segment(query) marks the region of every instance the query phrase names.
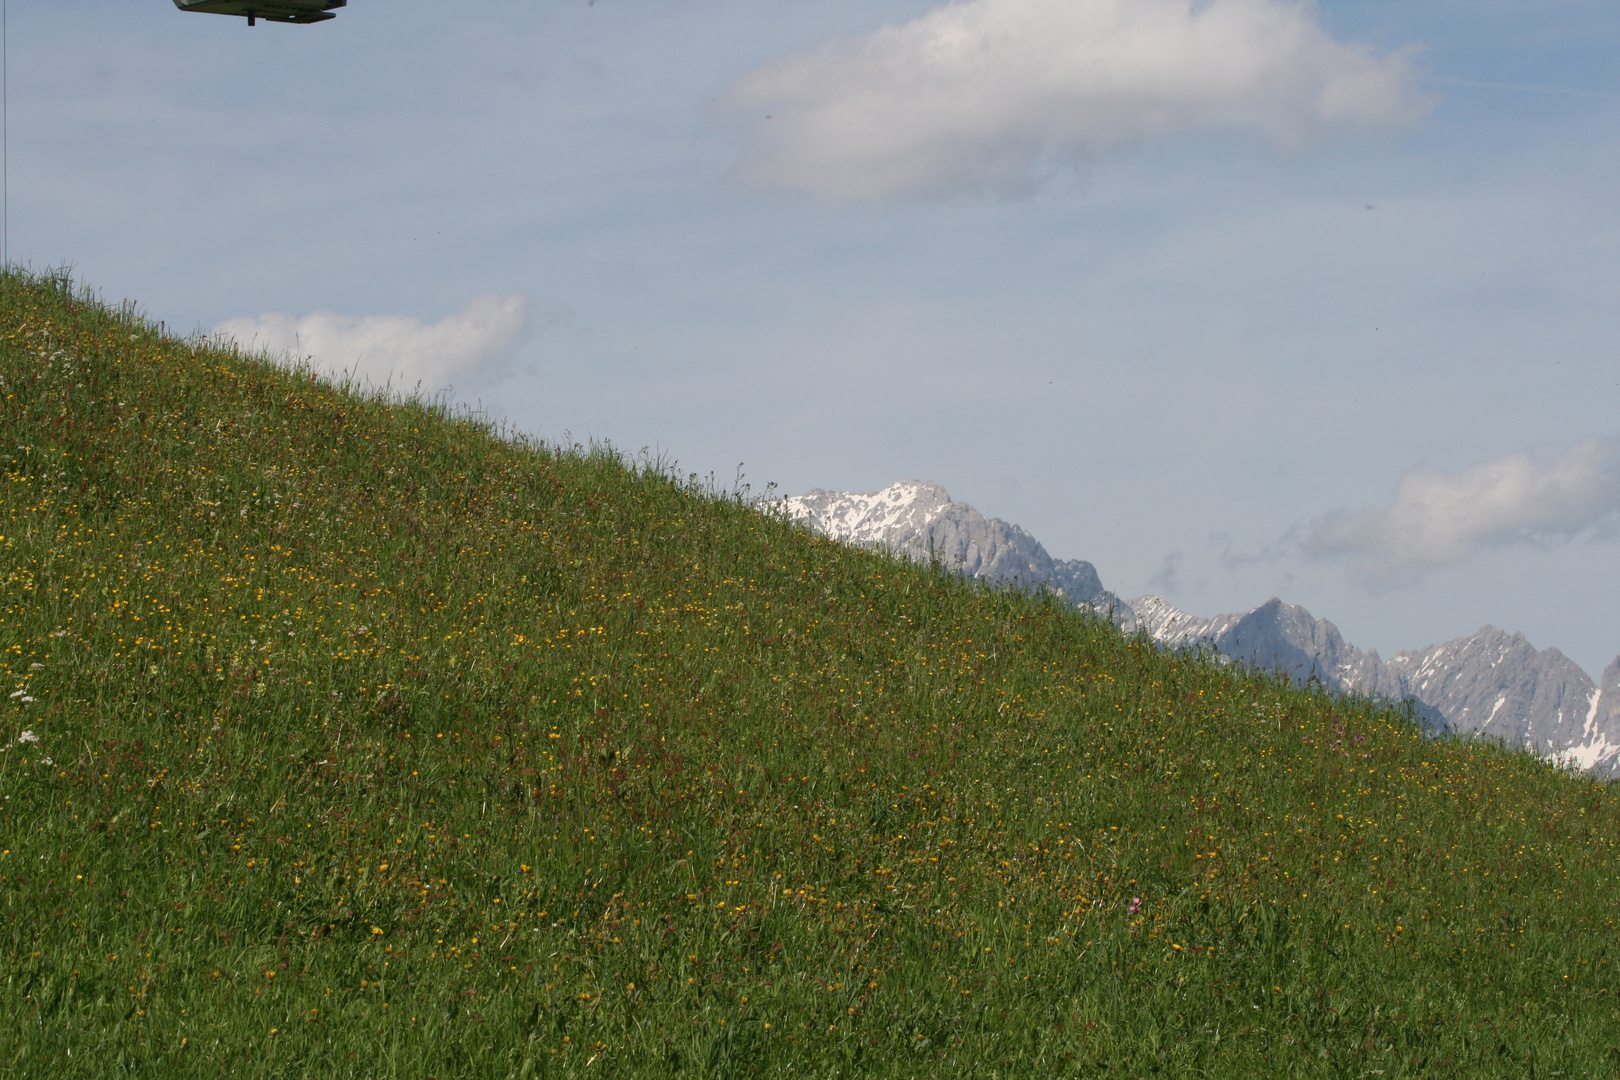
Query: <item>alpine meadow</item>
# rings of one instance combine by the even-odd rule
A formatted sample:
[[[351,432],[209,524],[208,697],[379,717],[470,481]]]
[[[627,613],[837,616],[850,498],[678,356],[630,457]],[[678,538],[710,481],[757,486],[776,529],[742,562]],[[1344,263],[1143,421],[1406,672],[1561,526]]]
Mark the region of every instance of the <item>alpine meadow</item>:
[[[4,905],[0,1075],[12,1077],[841,1077],[1597,1077],[1620,1070],[1619,803],[1611,789],[1506,747],[1425,736],[1408,713],[1153,645],[1044,595],[982,586],[935,566],[817,538],[745,493],[678,476],[660,459],[524,438],[438,400],[367,391],[149,323],[133,305],[109,306],[62,274],[9,271],[0,281],[0,668],[7,681],[0,758],[0,892]]]

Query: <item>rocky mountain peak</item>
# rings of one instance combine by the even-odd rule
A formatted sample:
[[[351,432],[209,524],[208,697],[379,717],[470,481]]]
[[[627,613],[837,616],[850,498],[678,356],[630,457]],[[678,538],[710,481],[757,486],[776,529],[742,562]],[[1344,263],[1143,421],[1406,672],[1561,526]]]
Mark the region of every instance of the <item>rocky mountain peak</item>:
[[[850,542],[869,545],[894,543],[896,537],[914,535],[923,530],[953,503],[942,485],[925,481],[907,480],[894,483],[879,491],[868,493],[849,493],[815,489],[803,495],[782,499],[782,506],[790,517],[803,521],[818,533]]]
[[[817,490],[780,500],[782,512],[824,536],[866,546],[885,547],[919,561],[937,559],[943,566],[971,577],[1057,592],[1076,606],[1107,612],[1126,625],[1135,626],[1129,608],[1103,587],[1093,565],[1082,560],[1054,560],[1034,537],[1013,523],[986,517],[970,505],[952,501],[942,485],[909,479],[868,494]]]

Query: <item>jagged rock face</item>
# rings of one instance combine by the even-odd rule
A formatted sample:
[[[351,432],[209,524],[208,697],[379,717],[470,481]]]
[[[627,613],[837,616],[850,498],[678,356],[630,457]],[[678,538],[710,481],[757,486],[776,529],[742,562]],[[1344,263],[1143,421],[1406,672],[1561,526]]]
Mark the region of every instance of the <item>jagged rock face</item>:
[[[933,483],[912,480],[896,483],[876,493],[849,493],[819,489],[781,501],[781,508],[791,517],[828,537],[867,546],[886,547],[923,562],[931,558],[966,576],[1052,589],[1077,606],[1113,611],[1128,622],[1128,610],[1103,587],[1093,565],[1082,560],[1054,560],[1034,537],[1016,525],[985,516],[968,504],[953,502],[944,488]]]
[[[1584,741],[1579,754],[1566,752],[1566,759],[1572,764],[1612,780],[1620,777],[1620,656],[1602,672],[1597,694],[1593,698],[1583,730]]]
[[[1456,733],[1490,737],[1518,745],[1530,745],[1544,753],[1559,752],[1583,743],[1583,731],[1597,689],[1584,671],[1555,648],[1538,652],[1520,633],[1511,635],[1488,625],[1473,636],[1393,656],[1387,665],[1407,694],[1440,709]]]

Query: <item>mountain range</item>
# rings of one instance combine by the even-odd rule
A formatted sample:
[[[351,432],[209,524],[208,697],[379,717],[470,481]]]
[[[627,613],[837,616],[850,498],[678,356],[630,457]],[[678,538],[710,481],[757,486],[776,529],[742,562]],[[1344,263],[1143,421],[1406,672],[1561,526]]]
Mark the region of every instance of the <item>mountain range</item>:
[[[1409,704],[1418,720],[1435,732],[1500,740],[1604,779],[1620,779],[1620,657],[1605,669],[1598,684],[1557,648],[1538,650],[1523,637],[1487,625],[1473,635],[1384,658],[1346,642],[1334,623],[1275,598],[1248,611],[1202,618],[1177,609],[1160,596],[1146,595],[1124,601],[1105,588],[1093,564],[1079,559],[1056,560],[1024,529],[953,500],[939,484],[908,479],[869,494],[817,490],[781,500],[782,512],[824,536],[865,546],[886,547],[919,561],[933,560],[966,576],[1055,592],[1077,608],[1109,616],[1127,633],[1142,632],[1168,649],[1208,648],[1225,661],[1278,671],[1300,684],[1316,682],[1328,690]]]

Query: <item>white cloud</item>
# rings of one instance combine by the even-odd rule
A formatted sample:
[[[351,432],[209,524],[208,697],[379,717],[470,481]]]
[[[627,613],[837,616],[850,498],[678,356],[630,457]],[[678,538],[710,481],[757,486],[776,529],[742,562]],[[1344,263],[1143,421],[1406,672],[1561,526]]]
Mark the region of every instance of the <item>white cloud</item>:
[[[886,26],[857,41],[832,40],[814,49],[775,60],[739,78],[721,95],[719,110],[743,122],[744,137],[730,177],[745,187],[791,192],[834,202],[929,201],[965,194],[1019,195],[1034,189],[1041,173],[1159,136],[1195,129],[1257,131],[1284,146],[1297,146],[1333,128],[1380,129],[1411,122],[1429,107],[1412,86],[1413,71],[1405,53],[1378,55],[1361,46],[1337,42],[1316,22],[1311,5],[1293,0],[957,0],[901,26]]]
[[[524,296],[490,294],[473,299],[460,311],[432,325],[400,314],[354,317],[323,311],[300,317],[276,313],[228,320],[215,327],[214,334],[234,340],[245,349],[308,362],[322,374],[339,377],[351,374],[358,382],[376,387],[389,386],[402,393],[435,393],[463,382],[486,382],[503,375],[515,350],[531,333],[529,302]]]
[[[1393,505],[1386,509],[1331,515],[1314,524],[1304,544],[1307,551],[1321,556],[1354,556],[1356,572],[1370,585],[1409,583],[1425,572],[1460,562],[1482,548],[1541,539],[1567,537],[1605,524],[1620,511],[1620,440],[1590,439],[1577,444],[1546,466],[1538,464],[1529,453],[1519,452],[1475,466],[1458,476],[1427,467],[1412,470],[1399,481]]]

